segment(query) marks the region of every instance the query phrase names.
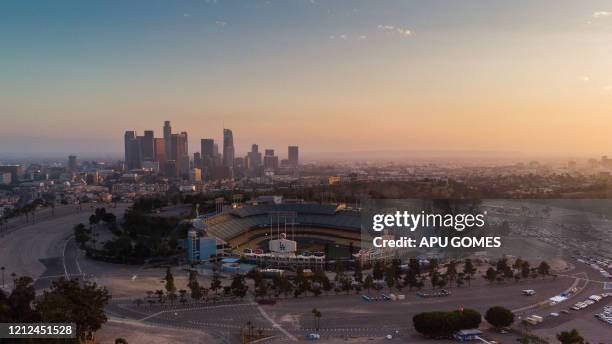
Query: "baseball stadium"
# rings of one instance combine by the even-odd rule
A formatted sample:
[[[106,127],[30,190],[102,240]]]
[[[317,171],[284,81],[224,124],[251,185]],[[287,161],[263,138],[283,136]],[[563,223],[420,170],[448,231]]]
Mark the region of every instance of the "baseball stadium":
[[[349,257],[352,250],[357,250],[360,242],[361,221],[359,211],[348,209],[343,204],[329,203],[272,203],[260,204],[252,203],[226,207],[218,214],[204,218],[199,226],[207,237],[213,237],[226,243],[231,249],[232,253],[254,260],[281,260],[288,264],[294,264],[300,261],[322,261],[326,258],[331,259]]]

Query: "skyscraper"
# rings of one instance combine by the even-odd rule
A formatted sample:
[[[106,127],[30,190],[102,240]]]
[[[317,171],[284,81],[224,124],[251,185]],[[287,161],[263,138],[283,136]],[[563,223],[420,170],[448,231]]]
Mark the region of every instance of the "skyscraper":
[[[76,171],[77,165],[77,157],[74,155],[69,155],[68,160],[68,170],[69,172],[73,172]]]
[[[154,160],[160,163],[158,166],[163,167],[166,160],[165,141],[163,138],[155,138],[154,141],[154,155],[155,159]]]
[[[223,129],[223,165],[227,167],[233,167],[235,151],[234,149],[233,134],[230,129]]]
[[[202,162],[201,153],[199,152],[194,152],[193,155],[193,164],[194,168],[202,169]]]
[[[142,160],[144,160],[153,161],[155,157],[154,152],[154,133],[152,130],[148,130],[146,131],[145,131],[141,141],[142,156]]]
[[[212,139],[201,139],[201,156],[204,163],[205,164],[207,163],[206,160],[208,158],[211,164],[214,159],[215,151],[215,147],[214,140]]]
[[[125,162],[127,170],[135,169],[140,167],[140,141],[137,137],[135,131],[126,131],[124,135],[125,155]]]
[[[178,134],[171,134],[171,150],[170,155],[175,158],[166,160],[175,160],[176,169],[178,170],[179,175],[188,175],[190,166],[189,166],[188,143],[188,137],[186,132],[182,132]]]
[[[253,143],[251,151],[247,153],[247,160],[246,164],[250,170],[255,171],[262,165],[262,156],[260,152],[258,150],[258,145]]]
[[[299,163],[299,150],[298,146],[288,146],[288,157],[289,163],[291,167],[297,167]]]
[[[163,131],[163,135],[165,147],[166,160],[174,160],[175,158],[172,154],[171,139],[172,131],[170,123],[170,121],[165,121],[164,124]]]
[[[279,162],[278,158],[279,157],[274,155],[274,150],[272,149],[267,149],[265,150],[264,163],[264,167],[266,170],[270,170],[275,171],[277,170],[279,166]]]

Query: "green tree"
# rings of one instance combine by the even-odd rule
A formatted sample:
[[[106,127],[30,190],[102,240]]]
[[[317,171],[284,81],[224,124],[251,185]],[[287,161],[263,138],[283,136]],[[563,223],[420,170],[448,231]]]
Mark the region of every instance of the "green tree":
[[[362,264],[358,261],[355,262],[354,277],[355,281],[360,282],[358,283],[363,283],[363,274],[361,265]]]
[[[527,279],[530,275],[530,265],[528,261],[523,261],[521,267],[521,276],[523,279]]]
[[[491,267],[488,269],[487,269],[486,273],[484,276],[485,279],[491,283],[492,283],[496,280],[497,276],[497,271]]]
[[[376,261],[374,265],[372,275],[373,273],[373,277],[375,280],[379,280],[383,279],[383,275],[384,271],[383,270],[383,266],[381,262],[380,261]]]
[[[471,281],[473,277],[477,270],[474,266],[471,259],[466,259],[464,263],[464,267],[463,271],[465,275],[464,279],[468,282],[468,286],[472,285],[471,284]]]
[[[455,332],[462,329],[478,328],[481,321],[481,315],[477,311],[470,309],[465,309],[446,312],[426,312],[417,314],[413,318],[413,324],[416,331],[427,337],[436,338],[448,338]]]
[[[542,276],[548,276],[550,273],[550,266],[546,261],[542,261],[538,267],[537,270],[538,274],[539,274]]]
[[[560,344],[584,344],[585,342],[584,338],[582,337],[576,329],[572,329],[571,331],[564,331],[556,335],[557,339],[562,343]]]
[[[322,317],[322,313],[318,310],[319,309],[313,308],[311,312],[313,314],[315,327],[316,332],[318,332],[319,331],[320,319]]]
[[[248,289],[248,287],[245,283],[244,276],[245,275],[239,274],[234,275],[234,276],[230,287],[233,295],[242,299],[245,297]]]
[[[31,306],[35,299],[35,291],[32,278],[25,276],[14,279],[14,287],[12,291],[7,297],[0,288],[0,322],[36,322],[40,320],[40,315],[37,311],[33,310]]]
[[[89,337],[93,337],[93,332],[97,331],[107,320],[104,310],[111,297],[106,288],[100,288],[93,282],[88,282],[82,283],[77,280],[67,280],[63,278],[53,282],[50,290],[44,291],[43,297],[36,305],[36,310],[40,312],[43,322],[58,323],[75,323],[77,337],[82,341]]]
[[[409,268],[415,275],[419,276],[421,274],[420,267],[420,261],[414,258],[410,258],[409,261]]]
[[[165,282],[165,288],[167,292],[168,293],[172,293],[176,292],[176,287],[174,283],[174,278],[170,268],[169,266],[166,270],[166,274],[164,278]]]
[[[189,273],[188,285],[187,286],[190,290],[191,297],[193,300],[198,301],[203,298],[202,297],[202,290],[199,284],[197,277],[197,271],[193,270],[192,269]]]
[[[90,240],[90,237],[86,228],[84,224],[80,223],[80,224],[74,226],[73,231],[74,231],[75,241],[83,248],[86,243],[86,242]]]
[[[495,306],[488,309],[485,315],[485,319],[492,325],[497,328],[507,327],[511,325],[514,321],[514,314],[508,309],[499,306]]]
[[[452,287],[454,282],[455,282],[457,275],[456,262],[455,260],[451,260],[448,264],[447,266],[447,270],[446,274],[450,285]]]
[[[384,280],[390,292],[392,290],[390,289],[394,286],[395,282],[395,275],[393,270],[391,266],[389,266],[385,269]]]
[[[374,281],[372,275],[368,274],[365,279],[363,287],[366,289],[368,294],[369,294],[371,288],[372,289],[374,286]]]

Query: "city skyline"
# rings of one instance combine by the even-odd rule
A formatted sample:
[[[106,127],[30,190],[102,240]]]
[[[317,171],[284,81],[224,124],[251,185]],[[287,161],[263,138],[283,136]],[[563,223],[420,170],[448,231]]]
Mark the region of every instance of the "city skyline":
[[[298,145],[311,153],[374,151],[456,151],[517,152],[542,155],[600,156],[611,147],[612,107],[612,8],[604,1],[536,1],[527,3],[478,1],[467,3],[392,1],[385,2],[261,1],[245,2],[207,1],[163,2],[148,1],[89,3],[74,1],[41,2],[37,7],[11,0],[0,4],[0,37],[6,48],[0,67],[5,77],[0,82],[0,111],[4,120],[0,132],[0,154],[97,153],[121,154],[120,132],[128,128],[148,128],[169,118],[182,128],[189,128],[192,147],[199,137],[216,137],[224,126],[235,131],[237,152],[246,153],[253,142],[278,149],[286,143]]]

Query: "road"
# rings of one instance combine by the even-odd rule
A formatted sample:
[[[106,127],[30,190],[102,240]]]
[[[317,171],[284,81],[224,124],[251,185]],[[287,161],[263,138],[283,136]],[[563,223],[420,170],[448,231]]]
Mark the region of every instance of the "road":
[[[87,224],[91,212],[83,210],[79,212],[73,207],[57,207],[54,217],[47,213],[43,213],[45,217],[34,223],[24,224],[14,224],[4,236],[0,238],[0,265],[5,267],[6,282],[11,280],[10,274],[14,273],[18,276],[29,276],[33,278],[37,289],[41,289],[47,287],[53,278],[64,276],[80,276],[82,272],[77,259],[80,254],[71,238],[74,225],[81,223]],[[109,208],[109,211],[115,212],[117,216],[121,216],[126,207],[124,204],[115,208]]]

